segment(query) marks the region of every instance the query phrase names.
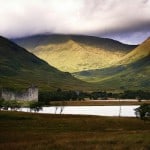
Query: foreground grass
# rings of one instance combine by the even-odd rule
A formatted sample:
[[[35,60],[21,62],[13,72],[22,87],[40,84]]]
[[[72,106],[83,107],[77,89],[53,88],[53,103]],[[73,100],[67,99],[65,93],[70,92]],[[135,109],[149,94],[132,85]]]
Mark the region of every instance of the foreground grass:
[[[128,118],[106,117],[89,116],[65,115],[47,115],[26,113],[16,112],[0,112],[0,150],[127,150],[150,150],[150,122],[145,122],[140,120],[136,118]]]

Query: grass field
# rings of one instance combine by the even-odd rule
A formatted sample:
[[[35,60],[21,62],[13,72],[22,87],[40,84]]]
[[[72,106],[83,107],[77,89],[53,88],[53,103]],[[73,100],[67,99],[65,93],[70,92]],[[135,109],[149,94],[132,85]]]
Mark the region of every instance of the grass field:
[[[52,106],[57,106],[55,105],[60,106],[64,105],[67,106],[115,106],[124,105],[122,106],[127,105],[137,105],[146,104],[150,104],[150,100],[144,101],[138,102],[140,101],[131,101],[133,100],[129,101],[131,100],[121,101],[118,100],[114,101],[100,100],[101,101],[96,100],[92,101],[93,100],[86,100],[84,101],[51,101],[50,104]]]
[[[0,111],[0,150],[128,150],[150,150],[150,122],[144,122],[139,119],[135,118],[128,118],[106,117],[89,116],[71,115],[47,115],[26,113],[16,112],[8,112]]]

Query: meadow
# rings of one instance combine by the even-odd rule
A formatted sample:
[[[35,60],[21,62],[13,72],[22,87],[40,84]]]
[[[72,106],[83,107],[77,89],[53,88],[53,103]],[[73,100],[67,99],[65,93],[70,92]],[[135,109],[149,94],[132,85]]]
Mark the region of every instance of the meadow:
[[[148,121],[145,122],[137,118],[105,117],[90,116],[72,115],[59,115],[41,114],[29,113],[5,111],[0,111],[0,150],[127,150],[150,150],[150,122]]]
[[[122,106],[131,105],[129,106],[134,105],[139,105],[146,104],[150,104],[150,100],[145,100],[141,101],[135,100],[126,100],[120,99],[122,100],[91,100],[75,101],[52,101],[48,104],[51,106],[120,106],[120,105]]]

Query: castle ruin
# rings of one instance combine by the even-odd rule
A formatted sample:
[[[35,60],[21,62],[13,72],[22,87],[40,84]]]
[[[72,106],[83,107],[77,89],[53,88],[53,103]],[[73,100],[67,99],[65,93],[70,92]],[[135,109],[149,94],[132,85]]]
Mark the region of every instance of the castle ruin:
[[[35,100],[33,101],[38,101],[38,88],[34,86],[32,86],[27,89],[23,91],[17,92],[12,91],[7,89],[2,89],[1,93],[0,98],[6,100],[14,100],[31,101]]]

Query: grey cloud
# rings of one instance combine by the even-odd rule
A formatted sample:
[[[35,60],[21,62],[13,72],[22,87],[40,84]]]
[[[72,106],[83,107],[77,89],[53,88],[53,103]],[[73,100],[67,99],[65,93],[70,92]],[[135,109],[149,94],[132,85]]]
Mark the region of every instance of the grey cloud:
[[[47,32],[52,33],[78,34],[87,34],[101,36],[106,37],[112,37],[114,38],[119,37],[118,39],[122,41],[127,38],[125,35],[143,35],[141,41],[145,39],[148,35],[150,30],[150,0],[62,0],[34,0],[30,1],[26,0],[0,0],[0,6],[2,6],[0,10],[0,34],[7,37],[18,37]],[[131,36],[130,41],[124,40],[129,43],[136,42],[135,36]],[[136,41],[139,42],[139,40]]]

